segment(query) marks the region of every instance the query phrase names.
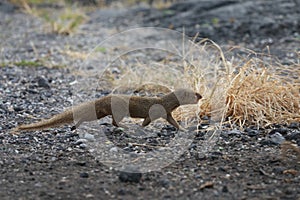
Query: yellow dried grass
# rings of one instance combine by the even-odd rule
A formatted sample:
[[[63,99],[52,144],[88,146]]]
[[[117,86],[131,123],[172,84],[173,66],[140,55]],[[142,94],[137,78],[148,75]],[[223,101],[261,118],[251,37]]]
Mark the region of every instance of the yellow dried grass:
[[[262,62],[260,67],[251,60],[244,65],[236,76],[234,76],[229,88],[228,89],[226,102],[228,106],[226,112],[226,118],[232,122],[237,123],[242,126],[245,124],[252,124],[260,126],[264,126],[276,123],[284,124],[285,123],[289,123],[295,121],[300,121],[300,88],[298,83],[285,81],[287,77],[277,75],[272,69],[265,67]],[[291,73],[297,73],[300,75],[299,70],[295,70]],[[274,68],[278,68],[278,66],[274,66]],[[300,67],[299,65],[294,67]],[[279,68],[277,71],[282,69]]]
[[[200,110],[199,117],[218,115],[220,122],[228,122],[231,124],[239,125],[240,127],[254,125],[262,127],[274,124],[286,124],[292,122],[300,122],[300,85],[298,77],[300,77],[300,64],[295,64],[290,66],[276,65],[272,65],[256,58],[250,59],[241,66],[236,66],[232,65],[230,71],[238,71],[237,73],[219,77],[219,82],[222,86],[225,97],[221,98],[217,97],[217,91],[204,95],[204,98],[200,104]],[[188,106],[183,109],[175,111],[174,114],[177,119],[187,119],[187,116],[195,116],[195,107]]]

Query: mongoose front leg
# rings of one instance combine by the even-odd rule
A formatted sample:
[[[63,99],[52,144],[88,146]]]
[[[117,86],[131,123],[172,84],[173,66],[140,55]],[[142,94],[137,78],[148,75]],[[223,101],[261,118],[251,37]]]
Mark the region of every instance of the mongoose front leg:
[[[120,127],[126,129],[130,129],[128,127],[119,123],[120,121],[117,122],[113,116],[112,120],[113,118],[112,124],[117,127]]]
[[[178,131],[180,128],[179,124],[178,124],[172,116],[173,115],[169,114],[167,116],[167,121],[176,128],[177,128]]]
[[[149,116],[145,118],[142,124],[143,128],[144,127],[150,124],[151,120]]]
[[[112,119],[112,124],[117,127],[121,127],[120,126],[118,122],[117,123],[114,117]]]

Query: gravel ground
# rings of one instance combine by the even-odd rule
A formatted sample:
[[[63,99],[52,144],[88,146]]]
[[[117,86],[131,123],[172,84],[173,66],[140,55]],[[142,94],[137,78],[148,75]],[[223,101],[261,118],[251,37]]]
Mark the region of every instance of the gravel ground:
[[[206,130],[207,124],[193,125],[189,126],[189,134],[192,138],[185,151],[173,162],[160,170],[147,173],[131,173],[129,169],[120,171],[100,161],[88,147],[90,135],[80,136],[68,126],[49,130],[24,133],[12,136],[9,131],[19,123],[26,123],[49,117],[72,105],[75,97],[82,98],[73,87],[79,77],[83,76],[78,69],[84,64],[82,60],[67,54],[67,50],[82,52],[90,50],[109,36],[132,27],[149,26],[173,27],[180,30],[184,23],[189,36],[200,30],[201,37],[210,37],[224,46],[238,45],[263,51],[266,44],[270,44],[273,52],[280,57],[282,62],[289,63],[297,61],[296,52],[299,52],[300,17],[295,5],[296,1],[279,1],[248,1],[238,4],[233,1],[221,1],[201,4],[189,1],[162,11],[147,7],[138,6],[131,8],[114,9],[108,8],[89,12],[89,21],[80,27],[79,31],[70,36],[58,35],[45,32],[42,20],[24,13],[7,3],[0,3],[1,48],[0,97],[0,193],[1,199],[158,199],[300,199],[300,166],[295,153],[290,152],[284,157],[279,144],[284,140],[292,141],[300,147],[300,127],[298,122],[287,125],[273,125],[267,128],[249,127],[242,131],[225,127],[217,136],[213,146],[203,154],[203,148],[209,131]],[[106,142],[135,155],[149,152],[161,145],[168,144],[177,135],[171,126],[162,125],[160,129],[150,126],[151,134],[146,137],[111,127],[106,120],[100,122],[107,137]],[[224,17],[228,9],[238,9],[231,25]],[[134,37],[126,39],[124,46],[137,42]],[[155,53],[143,59],[159,59]],[[110,91],[100,89],[99,97]],[[112,146],[109,150],[113,153],[119,150]],[[37,67],[32,64],[21,61],[33,61]],[[208,29],[200,29],[204,23]],[[250,12],[255,7],[258,12]],[[213,23],[209,23],[213,17]]]

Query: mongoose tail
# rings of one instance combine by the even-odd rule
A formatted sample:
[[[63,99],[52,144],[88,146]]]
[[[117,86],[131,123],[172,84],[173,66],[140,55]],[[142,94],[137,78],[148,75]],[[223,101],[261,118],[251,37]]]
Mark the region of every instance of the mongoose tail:
[[[25,131],[31,131],[44,129],[46,128],[57,127],[61,125],[70,124],[73,122],[73,113],[71,108],[70,110],[66,110],[65,112],[55,115],[51,118],[49,119],[43,120],[39,122],[34,123],[25,125],[21,125],[12,130],[14,131],[12,132]]]

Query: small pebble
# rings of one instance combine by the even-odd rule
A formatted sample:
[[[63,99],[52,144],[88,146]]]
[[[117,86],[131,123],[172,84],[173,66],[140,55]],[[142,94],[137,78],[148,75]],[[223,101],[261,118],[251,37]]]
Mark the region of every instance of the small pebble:
[[[285,140],[285,138],[279,133],[277,132],[269,136],[270,141],[271,141],[275,144],[280,144],[284,142]]]
[[[142,173],[138,171],[138,169],[136,167],[132,166],[126,166],[122,169],[125,171],[120,171],[119,178],[120,181],[123,182],[133,182],[137,183],[140,182],[142,175]]]
[[[81,178],[88,178],[89,176],[90,175],[86,172],[81,172],[80,175]]]
[[[247,135],[251,137],[257,136],[259,133],[259,131],[255,130],[249,130],[248,132],[247,130]]]
[[[297,129],[299,127],[299,123],[295,122],[293,122],[289,124],[288,128],[295,129]]]
[[[95,136],[91,134],[85,133],[83,137],[85,139],[90,141],[94,141],[95,140]]]
[[[133,182],[138,183],[140,180],[142,176],[142,174],[140,173],[124,172],[120,172],[119,176],[119,180],[122,182]]]
[[[79,138],[81,139],[79,139],[73,144],[78,145],[89,142],[86,140],[88,139]]]
[[[118,151],[118,147],[112,147],[109,151],[113,153],[117,153]]]
[[[41,87],[49,89],[50,87],[49,82],[46,78],[41,76],[42,77],[38,77],[37,81],[38,87]]]

